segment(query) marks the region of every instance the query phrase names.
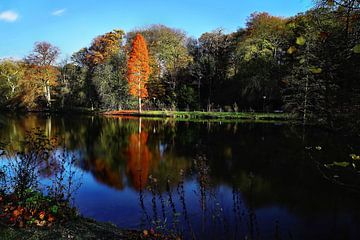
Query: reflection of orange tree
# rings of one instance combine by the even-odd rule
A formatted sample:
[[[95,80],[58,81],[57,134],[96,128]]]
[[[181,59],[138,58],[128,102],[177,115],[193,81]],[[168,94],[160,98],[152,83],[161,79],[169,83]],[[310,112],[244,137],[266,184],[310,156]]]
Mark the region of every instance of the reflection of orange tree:
[[[104,159],[97,159],[94,161],[92,161],[92,172],[95,178],[100,182],[117,189],[123,189],[123,184],[122,177],[120,171],[118,171],[114,170],[112,166],[107,163]]]
[[[128,157],[127,167],[127,171],[128,171],[132,180],[134,187],[139,190],[145,187],[148,179],[150,164],[151,164],[152,156],[148,146],[147,147],[148,133],[146,132],[141,132],[139,133],[131,134],[129,137],[129,146],[126,152]]]
[[[162,192],[166,190],[169,178],[171,179],[170,185],[176,185],[179,177],[179,171],[183,170],[187,172],[191,165],[191,159],[177,155],[175,151],[173,151],[172,147],[174,143],[173,139],[175,130],[169,130],[169,123],[162,121],[139,120],[141,128],[138,129],[137,133],[130,134],[127,147],[125,153],[127,160],[127,173],[132,182],[135,189],[139,190],[144,188],[148,184],[149,176],[150,174],[158,180],[158,190]],[[164,146],[160,146],[162,142]]]
[[[121,189],[124,187],[123,182],[123,170],[126,157],[123,150],[127,148],[128,144],[128,136],[133,132],[137,131],[138,127],[136,122],[131,121],[131,125],[127,120],[119,119],[113,119],[103,118],[101,124],[97,126],[99,130],[97,134],[92,137],[90,142],[86,145],[86,154],[84,160],[83,168],[93,174],[97,181],[117,189]]]

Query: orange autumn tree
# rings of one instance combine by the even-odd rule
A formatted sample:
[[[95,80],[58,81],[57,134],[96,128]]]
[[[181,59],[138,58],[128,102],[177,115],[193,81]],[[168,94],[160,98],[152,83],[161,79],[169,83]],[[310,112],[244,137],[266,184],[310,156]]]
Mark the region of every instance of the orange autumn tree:
[[[128,62],[128,81],[130,90],[130,94],[138,98],[138,102],[139,112],[142,110],[141,105],[142,99],[148,96],[146,85],[150,75],[149,56],[147,46],[144,38],[141,34],[137,33],[133,41],[132,46],[132,50],[131,50]]]

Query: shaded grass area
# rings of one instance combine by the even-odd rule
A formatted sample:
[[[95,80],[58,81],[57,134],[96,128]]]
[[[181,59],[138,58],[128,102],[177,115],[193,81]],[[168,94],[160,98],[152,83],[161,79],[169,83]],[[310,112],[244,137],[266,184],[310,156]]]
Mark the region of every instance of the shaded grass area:
[[[122,110],[120,111],[111,111],[102,113],[105,115],[114,115],[133,116],[156,117],[164,117],[180,119],[215,119],[224,120],[228,119],[235,120],[272,120],[287,121],[296,120],[291,114],[283,113],[256,113],[234,112],[208,112],[192,111],[194,112],[188,111],[144,111],[140,113],[136,111],[128,110]]]
[[[162,236],[156,234],[152,235],[146,235],[142,232],[134,230],[123,230],[110,223],[100,223],[90,219],[83,218],[79,218],[64,225],[57,225],[50,228],[31,228],[23,229],[0,225],[0,240],[37,240],[42,239],[51,240],[72,239],[76,240],[85,239],[103,240],[112,239],[127,239],[131,240],[136,239],[176,239],[173,238]]]

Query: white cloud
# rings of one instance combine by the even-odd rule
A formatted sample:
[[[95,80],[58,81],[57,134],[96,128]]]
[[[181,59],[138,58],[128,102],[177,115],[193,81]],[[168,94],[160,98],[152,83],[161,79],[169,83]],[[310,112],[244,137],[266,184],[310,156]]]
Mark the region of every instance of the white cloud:
[[[19,16],[18,15],[16,12],[10,11],[3,11],[5,12],[0,12],[0,20],[9,22],[13,22],[17,20]]]
[[[9,60],[18,61],[22,59],[21,57],[13,55],[14,56],[0,56],[0,62],[4,60]]]
[[[62,16],[66,10],[65,8],[63,9],[59,9],[52,12],[52,15],[55,16]]]

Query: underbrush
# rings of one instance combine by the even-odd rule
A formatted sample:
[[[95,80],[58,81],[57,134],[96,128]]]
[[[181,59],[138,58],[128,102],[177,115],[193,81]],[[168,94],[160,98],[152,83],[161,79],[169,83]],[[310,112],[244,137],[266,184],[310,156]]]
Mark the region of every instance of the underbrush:
[[[0,225],[7,226],[25,228],[34,226],[39,227],[50,227],[55,224],[60,223],[64,223],[78,216],[75,208],[71,206],[71,201],[76,191],[81,185],[80,177],[75,170],[76,159],[75,156],[66,150],[57,139],[49,138],[42,134],[40,130],[34,130],[27,133],[24,141],[17,145],[19,149],[15,149],[10,146],[4,154],[6,157],[2,161],[2,170],[0,174]]]

